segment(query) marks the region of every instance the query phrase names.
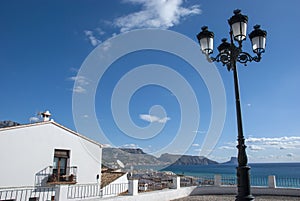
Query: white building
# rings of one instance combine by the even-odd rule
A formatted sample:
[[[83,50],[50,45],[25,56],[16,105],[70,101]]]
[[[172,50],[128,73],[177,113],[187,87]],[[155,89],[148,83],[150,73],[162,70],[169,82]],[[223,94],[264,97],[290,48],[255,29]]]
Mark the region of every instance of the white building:
[[[49,121],[49,116],[44,116],[45,121],[32,124],[22,125],[0,129],[0,187],[37,186],[48,186],[52,184],[76,184],[101,183],[101,165],[102,149],[100,144],[91,140],[86,137],[75,132],[53,121]]]

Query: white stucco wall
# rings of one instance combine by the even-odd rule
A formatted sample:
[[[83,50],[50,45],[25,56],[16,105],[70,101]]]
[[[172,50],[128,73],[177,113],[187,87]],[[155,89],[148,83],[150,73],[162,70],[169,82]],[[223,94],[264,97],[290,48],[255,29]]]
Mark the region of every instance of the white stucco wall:
[[[142,193],[137,194],[139,195],[131,196],[120,196],[108,198],[105,199],[105,201],[159,201],[168,201],[185,197],[189,196],[191,193],[196,187],[194,186],[190,187],[186,187],[178,189],[166,189],[155,191],[148,192]],[[92,199],[88,201],[100,201],[101,199]]]
[[[96,177],[97,173],[101,179],[101,163],[102,149],[96,144],[86,140],[50,122],[48,123],[39,123],[36,125],[18,128],[4,129],[0,129],[0,187],[31,186],[35,185],[35,175],[46,167],[53,165],[54,149],[61,149],[70,150],[70,162],[68,166],[77,166],[77,183],[97,183]]]

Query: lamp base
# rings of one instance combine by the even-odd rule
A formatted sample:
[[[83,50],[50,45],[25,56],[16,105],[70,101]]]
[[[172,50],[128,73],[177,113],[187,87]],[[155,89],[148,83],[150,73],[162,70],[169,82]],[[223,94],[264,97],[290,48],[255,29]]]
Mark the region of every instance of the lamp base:
[[[236,196],[236,200],[234,201],[247,201],[254,200],[254,196],[250,195],[246,196]]]
[[[254,200],[254,196],[251,195],[250,178],[250,173],[249,175],[250,167],[246,165],[247,166],[243,166],[237,167],[237,181],[238,193],[236,197],[236,201],[247,201]]]

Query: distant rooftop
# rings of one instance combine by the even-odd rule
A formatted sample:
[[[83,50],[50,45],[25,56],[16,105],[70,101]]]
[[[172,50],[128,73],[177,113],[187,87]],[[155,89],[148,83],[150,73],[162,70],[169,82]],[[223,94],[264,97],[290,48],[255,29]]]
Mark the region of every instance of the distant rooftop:
[[[121,172],[116,172],[111,169],[105,168],[106,169],[102,169],[101,178],[101,188],[102,188],[108,185],[120,177],[126,174],[127,173]]]
[[[0,128],[3,128],[17,126],[21,124],[13,121],[8,120],[6,121],[0,121]]]

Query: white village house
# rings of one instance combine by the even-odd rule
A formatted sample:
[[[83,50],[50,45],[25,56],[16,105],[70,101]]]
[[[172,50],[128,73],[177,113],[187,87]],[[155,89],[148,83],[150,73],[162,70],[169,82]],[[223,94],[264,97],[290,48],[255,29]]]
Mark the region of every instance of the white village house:
[[[44,121],[31,124],[21,125],[10,127],[0,128],[0,159],[1,163],[0,170],[0,188],[27,186],[48,186],[60,184],[76,184],[101,183],[101,175],[102,145],[49,119],[51,113],[43,112]]]

